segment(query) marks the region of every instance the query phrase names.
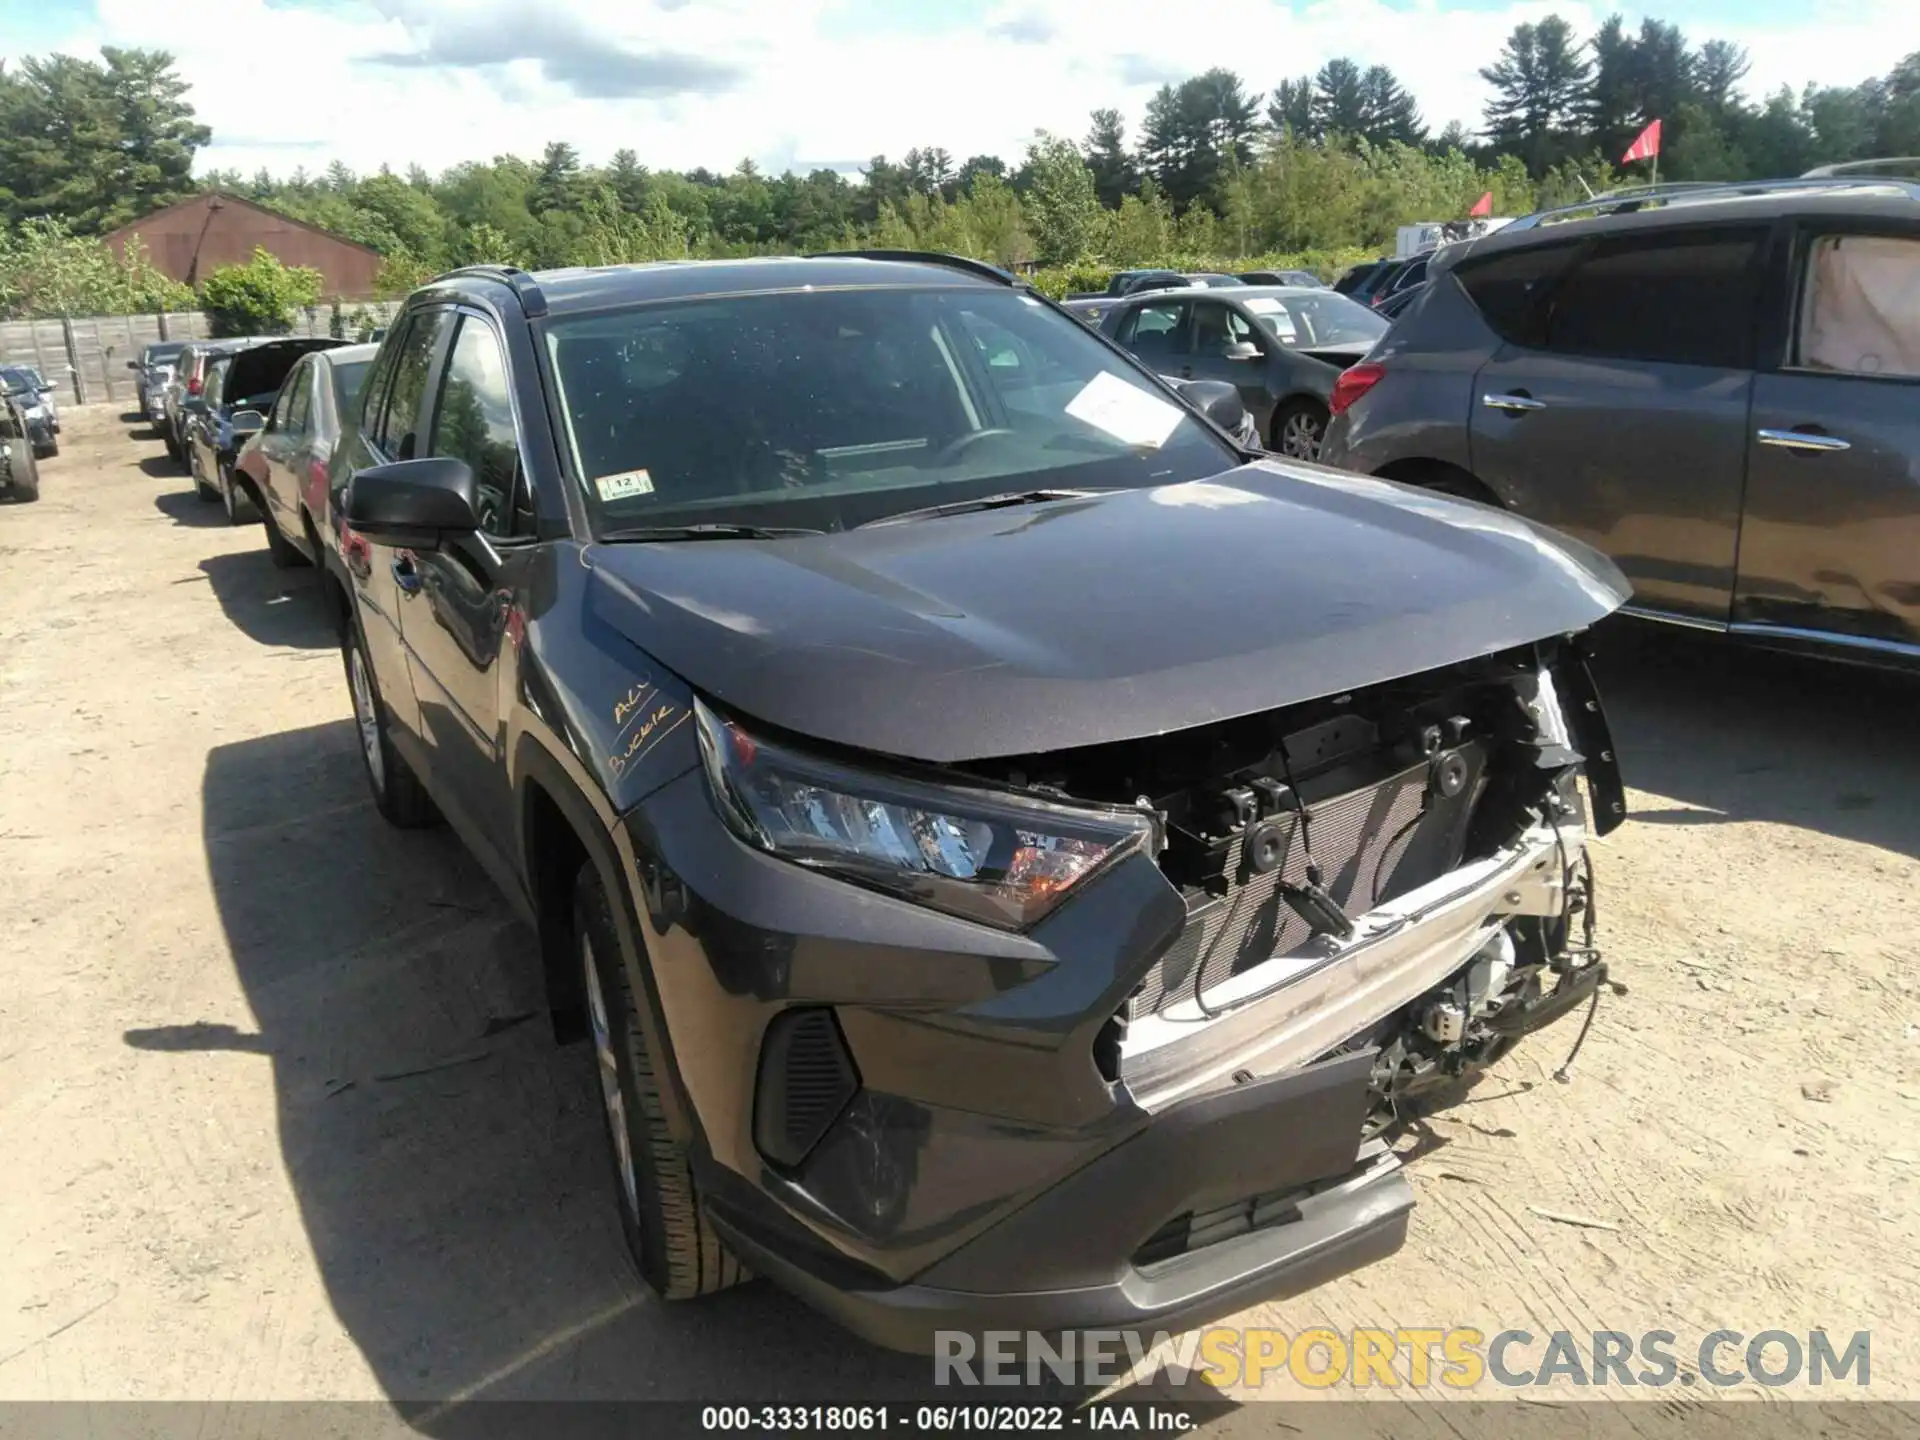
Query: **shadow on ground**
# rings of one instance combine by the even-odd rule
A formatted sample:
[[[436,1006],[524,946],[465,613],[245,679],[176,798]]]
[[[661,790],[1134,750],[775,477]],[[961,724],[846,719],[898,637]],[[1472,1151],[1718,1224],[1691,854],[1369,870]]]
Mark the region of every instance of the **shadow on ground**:
[[[1594,666],[1628,785],[1678,804],[1635,808],[1635,823],[1685,825],[1764,820],[1801,827],[1920,857],[1920,745],[1914,744],[1915,718],[1920,711],[1920,682],[1909,677],[1762,650],[1715,636],[1619,621],[1598,631]]]
[[[331,1305],[402,1415],[419,1431],[453,1438],[486,1432],[488,1401],[544,1399],[802,1401],[926,1398],[931,1363],[868,1347],[762,1281],[693,1303],[666,1306],[639,1286],[624,1251],[588,1050],[555,1047],[545,1021],[534,942],[448,831],[396,832],[378,817],[368,797],[353,725],[345,720],[213,749],[203,781],[203,839],[224,934],[259,1033],[186,1022],[127,1032],[126,1044],[151,1051],[240,1050],[271,1057],[285,1165]]]
[[[329,618],[311,568],[279,569],[263,549],[208,557],[199,563],[199,570],[209,582],[228,620],[252,639],[263,645],[303,649],[337,649],[339,638]],[[260,526],[247,527],[257,536]]]
[[[159,454],[144,456],[138,462],[138,469],[151,478],[173,480],[190,479],[189,471],[185,465],[172,459],[163,452]],[[190,488],[186,493],[187,498],[195,498]]]

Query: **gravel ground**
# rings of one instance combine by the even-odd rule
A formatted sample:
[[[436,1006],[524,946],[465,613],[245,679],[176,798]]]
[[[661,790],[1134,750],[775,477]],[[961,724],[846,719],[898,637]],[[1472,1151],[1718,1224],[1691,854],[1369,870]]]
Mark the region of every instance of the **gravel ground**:
[[[258,524],[229,529],[142,428],[97,408],[73,413],[38,503],[0,508],[0,1024],[0,1399],[390,1400],[430,1432],[476,1397],[849,1398],[909,1393],[927,1365],[866,1348],[763,1283],[674,1309],[641,1294],[625,1266],[584,1054],[546,1043],[530,944],[450,836],[389,831],[366,799],[340,665],[305,572],[272,569]],[[1920,1362],[1897,1317],[1920,1315],[1920,996],[1920,810],[1912,683],[1623,629],[1602,635],[1601,675],[1632,790],[1634,819],[1598,849],[1603,945],[1628,994],[1606,1000],[1569,1084],[1553,1081],[1578,1023],[1538,1036],[1407,1143],[1420,1202],[1407,1248],[1389,1263],[1231,1322],[1297,1331],[1310,1325],[1676,1332],[1684,1371],[1707,1331],[1873,1332],[1870,1397],[1920,1400]],[[1405,1407],[1368,1407],[1356,1433],[1461,1433],[1437,1390],[1402,1391]],[[1706,1417],[1685,1377],[1664,1391],[1611,1391],[1637,1417]],[[1877,1434],[1890,1411],[1857,1405],[1845,1427]],[[1817,1396],[1802,1383],[1731,1392],[1771,1400]],[[1263,1397],[1310,1393],[1275,1377]],[[1556,1381],[1535,1398],[1590,1395]]]

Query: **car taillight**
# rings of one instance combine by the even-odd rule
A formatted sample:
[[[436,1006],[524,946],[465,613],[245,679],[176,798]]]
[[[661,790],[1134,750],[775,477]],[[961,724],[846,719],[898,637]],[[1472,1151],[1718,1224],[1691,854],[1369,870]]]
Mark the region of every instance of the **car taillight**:
[[[1370,390],[1384,377],[1385,367],[1379,364],[1362,362],[1351,366],[1342,372],[1335,381],[1329,401],[1330,412],[1334,415],[1342,414]]]
[[[186,388],[187,394],[191,396],[198,396],[202,389],[202,383],[199,377],[192,377],[187,380]]]

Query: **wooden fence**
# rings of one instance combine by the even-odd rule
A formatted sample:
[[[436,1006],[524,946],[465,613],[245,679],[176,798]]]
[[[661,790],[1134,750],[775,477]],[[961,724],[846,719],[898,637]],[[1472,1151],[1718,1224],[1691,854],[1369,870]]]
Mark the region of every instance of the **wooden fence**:
[[[134,375],[127,365],[147,343],[205,338],[209,332],[207,317],[197,312],[158,315],[108,316],[0,322],[0,364],[31,364],[53,384],[60,399],[80,404],[137,400]],[[297,335],[327,335],[332,316],[329,306],[301,311],[290,333]],[[373,324],[386,324],[397,310],[399,301],[374,301],[343,308],[343,323],[360,308],[375,317]],[[358,338],[349,328],[346,339]]]

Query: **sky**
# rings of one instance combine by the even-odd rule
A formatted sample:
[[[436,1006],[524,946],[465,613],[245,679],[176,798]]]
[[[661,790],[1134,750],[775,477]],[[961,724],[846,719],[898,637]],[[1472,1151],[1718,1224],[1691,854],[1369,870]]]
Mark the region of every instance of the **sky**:
[[[1615,6],[1536,0],[926,0],[192,0],[0,0],[0,43],[11,56],[56,50],[91,56],[102,43],[170,49],[215,142],[200,155],[199,168],[317,172],[336,159],[361,172],[420,163],[431,171],[508,152],[533,157],[552,139],[569,141],[591,165],[628,146],[653,168],[727,170],[748,157],[765,170],[855,167],[879,152],[896,158],[916,145],[1017,160],[1037,128],[1081,138],[1092,108],[1118,107],[1132,131],[1157,85],[1225,64],[1258,93],[1337,56],[1390,66],[1414,94],[1430,127],[1478,122],[1487,89],[1477,75],[1516,24],[1559,12],[1584,38]],[[1694,42],[1725,37],[1749,49],[1753,95],[1810,82],[1851,85],[1920,48],[1920,0],[1675,0],[1650,12],[1680,25]],[[1632,26],[1644,12],[1620,7]]]

